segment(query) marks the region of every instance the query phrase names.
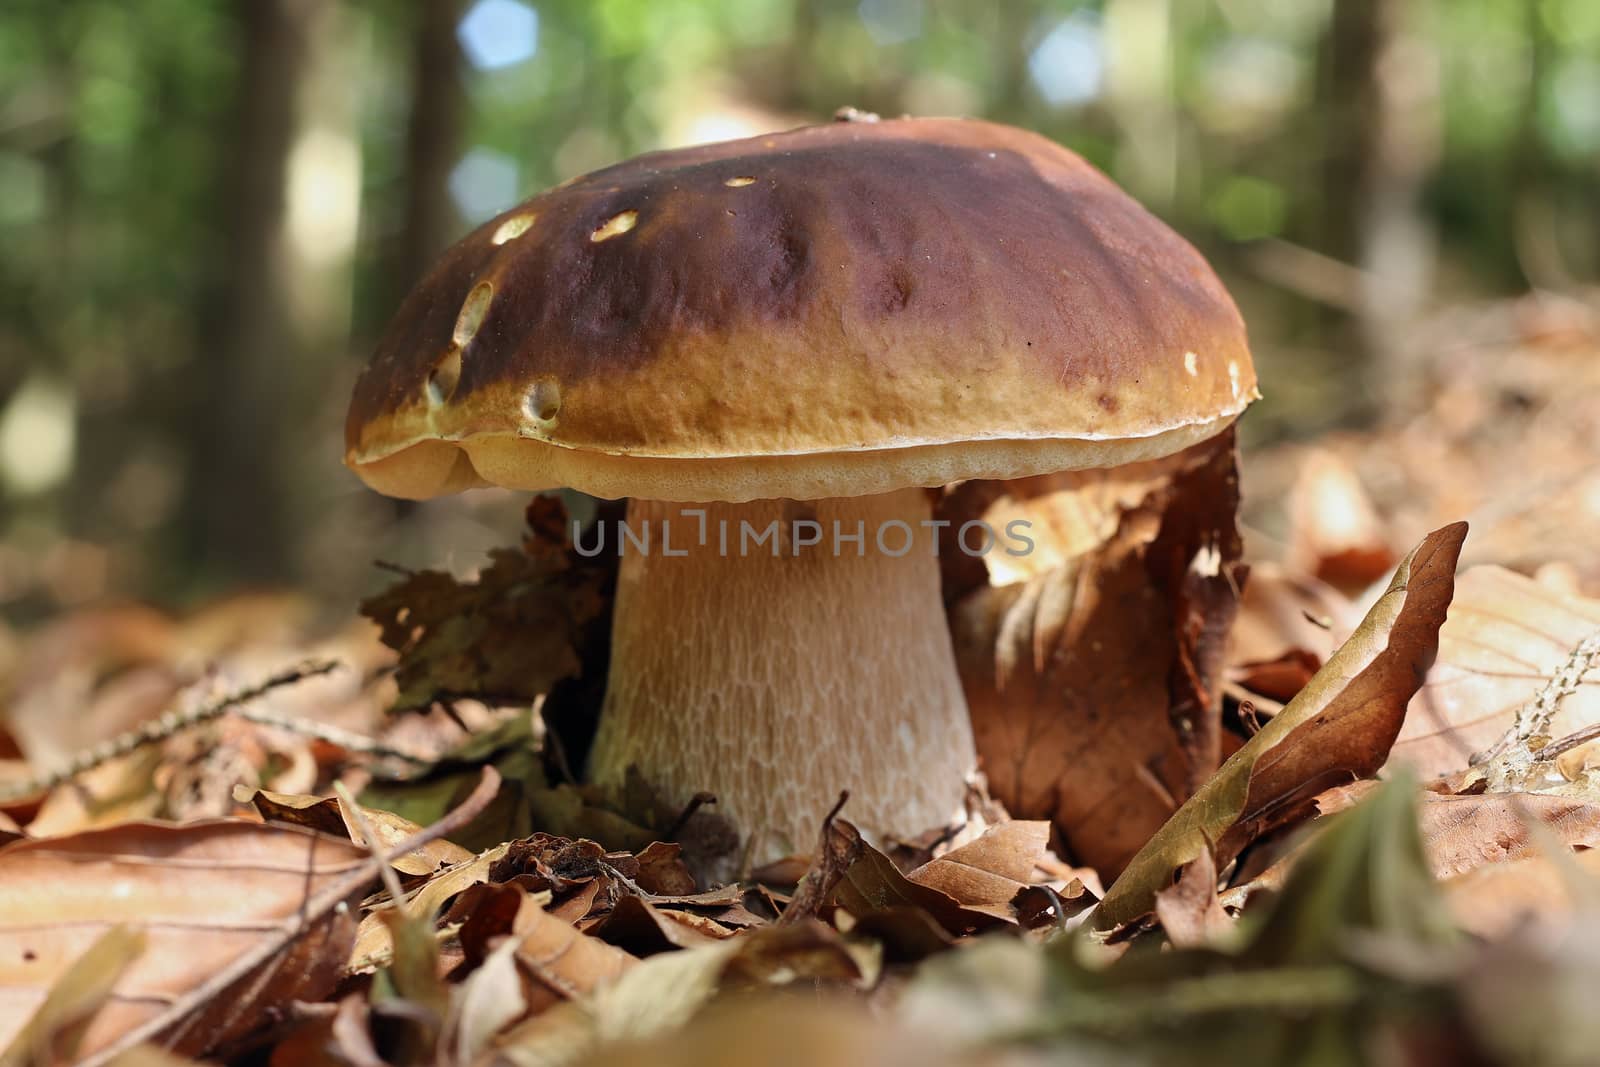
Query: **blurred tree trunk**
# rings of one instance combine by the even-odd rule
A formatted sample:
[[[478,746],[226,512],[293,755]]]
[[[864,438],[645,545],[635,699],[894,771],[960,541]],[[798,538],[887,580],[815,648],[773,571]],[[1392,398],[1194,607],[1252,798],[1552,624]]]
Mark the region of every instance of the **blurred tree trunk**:
[[[344,404],[327,390],[348,345],[353,255],[360,196],[360,150],[355,135],[356,88],[349,71],[361,58],[364,24],[337,0],[234,0],[241,61],[230,123],[220,133],[230,136],[234,169],[217,227],[226,237],[218,291],[208,305],[204,353],[197,366],[192,467],[186,489],[189,561],[202,577],[216,572],[258,583],[282,581],[296,571],[303,532],[323,514],[316,496],[327,492],[318,474],[337,475],[337,442],[327,438]]]
[[[462,223],[449,194],[449,177],[460,155],[465,101],[461,50],[455,33],[465,6],[462,0],[423,0],[415,20],[410,106],[407,134],[404,217],[398,237],[396,254],[388,259],[379,319],[389,316],[457,235]],[[415,507],[414,501],[394,500],[391,507],[397,516],[408,515]]]
[[[386,310],[394,306],[456,236],[461,224],[449,195],[448,179],[460,153],[465,100],[460,51],[455,32],[465,4],[460,0],[423,0],[416,21],[408,132],[405,215],[391,281],[392,298],[385,303]]]
[[[1438,54],[1417,28],[1428,15],[1426,0],[1336,0],[1322,51],[1320,114],[1326,116],[1329,152],[1324,177],[1323,251],[1362,270],[1355,342],[1375,373],[1382,375],[1431,290],[1436,238],[1418,207],[1423,187],[1438,160]]]
[[[275,463],[283,425],[281,364],[292,337],[283,264],[287,166],[296,126],[296,92],[307,62],[308,4],[297,0],[235,0],[240,66],[231,118],[233,171],[219,225],[227,236],[225,270],[206,332],[209,340],[196,368],[194,425],[200,438],[191,444],[192,469],[186,486],[189,558],[203,570],[227,571],[247,580],[272,580],[284,573],[286,524]]]
[[[1572,290],[1576,284],[1565,261],[1558,205],[1547,180],[1552,170],[1550,155],[1540,127],[1540,102],[1543,85],[1549,73],[1557,49],[1538,5],[1528,4],[1523,14],[1524,30],[1528,48],[1528,63],[1520,107],[1517,133],[1509,157],[1508,191],[1513,206],[1511,242],[1515,262],[1527,284],[1535,289]]]

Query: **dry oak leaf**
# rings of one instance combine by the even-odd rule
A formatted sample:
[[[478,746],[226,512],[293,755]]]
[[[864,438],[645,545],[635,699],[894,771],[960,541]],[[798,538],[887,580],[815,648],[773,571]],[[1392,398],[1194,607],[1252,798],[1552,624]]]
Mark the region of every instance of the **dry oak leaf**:
[[[362,603],[360,612],[380,625],[382,642],[399,653],[397,711],[425,708],[436,702],[468,697],[492,703],[531,703],[560,681],[580,674],[584,640],[605,608],[614,556],[588,560],[576,554],[566,536],[565,510],[557,499],[540,497],[529,506],[530,534],[521,548],[492,550],[489,564],[475,578],[463,581],[438,571],[403,572],[402,582]]]
[[[184,1054],[201,1054],[253,1029],[269,1006],[294,998],[317,999],[332,990],[355,933],[353,910],[372,879],[368,851],[349,842],[299,829],[230,819],[178,825],[138,823],[62,837],[20,841],[0,849],[0,1046],[7,1045],[41,1005],[60,976],[107,931],[120,925],[143,934],[146,950],[130,964],[84,1033],[80,1053],[90,1057],[136,1032]],[[219,985],[219,977],[254,953],[263,961],[229,984]]]
[[[1422,779],[1439,777],[1466,767],[1471,756],[1492,746],[1514,723],[1517,710],[1529,701],[1570,658],[1576,645],[1600,630],[1600,601],[1558,593],[1531,579],[1496,566],[1478,566],[1461,574],[1456,597],[1440,635],[1438,658],[1412,704],[1387,766],[1408,766]],[[1550,723],[1550,735],[1558,738],[1600,723],[1600,669],[1591,669],[1576,690],[1562,699]]]
[[[1095,488],[1112,511],[1111,533],[1091,550],[1019,581],[981,586],[948,608],[952,638],[981,763],[993,796],[1015,817],[1052,820],[1065,858],[1111,877],[1124,865],[1221,761],[1220,688],[1225,636],[1235,614],[1243,571],[1236,521],[1238,489],[1232,438],[1227,434],[1166,459],[1097,473],[1094,483],[1066,490],[1079,494]],[[1028,479],[996,485],[1013,496],[1050,489],[1037,508],[1053,500],[1055,481]],[[959,494],[945,503],[940,516],[960,520]],[[1111,490],[1125,484],[1139,489],[1130,495]]]
[[[1389,586],[1348,641],[1329,660],[1307,687],[1233,756],[1147,843],[1107,892],[1091,917],[1096,930],[1114,930],[1153,911],[1156,893],[1172,884],[1174,874],[1209,848],[1220,870],[1248,843],[1270,829],[1287,825],[1314,813],[1316,794],[1342,782],[1375,774],[1387,756],[1411,699],[1435,655],[1439,630],[1451,599],[1456,564],[1467,527],[1459,522],[1428,535],[1399,566]]]

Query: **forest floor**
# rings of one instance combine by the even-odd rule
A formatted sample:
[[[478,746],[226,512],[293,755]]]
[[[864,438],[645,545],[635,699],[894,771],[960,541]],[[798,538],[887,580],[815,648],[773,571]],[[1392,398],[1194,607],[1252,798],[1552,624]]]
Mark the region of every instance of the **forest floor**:
[[[611,795],[574,781],[600,703],[615,565],[573,552],[557,500],[534,501],[525,533],[470,576],[408,572],[330,631],[300,592],[242,594],[180,619],[136,604],[86,609],[0,642],[0,648],[0,1064],[216,1062],[290,1064],[785,1064],[1594,1063],[1600,1022],[1589,1006],[1600,959],[1600,628],[1600,308],[1533,296],[1441,314],[1421,332],[1371,428],[1236,455],[1231,435],[1167,460],[1115,471],[953,487],[939,505],[948,517],[1026,517],[1048,535],[1045,550],[1002,576],[956,556],[943,574],[950,624],[986,775],[963,826],[875,846],[851,824],[848,799],[819,828],[816,852],[721,885],[705,878],[731,845],[712,804],[668,806],[644,789]]]

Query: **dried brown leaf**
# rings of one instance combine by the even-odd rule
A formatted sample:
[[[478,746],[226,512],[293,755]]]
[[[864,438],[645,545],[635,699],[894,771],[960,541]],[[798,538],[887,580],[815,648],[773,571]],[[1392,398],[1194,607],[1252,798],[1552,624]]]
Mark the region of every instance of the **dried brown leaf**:
[[[1213,942],[1232,927],[1233,923],[1219,901],[1216,866],[1209,851],[1202,851],[1195,860],[1184,866],[1176,882],[1155,894],[1154,911],[1169,942],[1179,948],[1197,947]]]
[[[994,825],[977,839],[927,863],[906,875],[909,881],[938,890],[965,906],[1007,906],[1022,887],[1032,881],[1036,866],[1048,847],[1050,832],[1049,822],[1015,820]]]
[[[981,586],[950,608],[952,635],[982,764],[993,796],[1017,817],[1051,819],[1071,859],[1111,875],[1121,868],[1218,764],[1221,753],[1218,691],[1225,634],[1233,617],[1243,572],[1236,526],[1237,484],[1231,434],[1170,458],[1096,474],[1091,484],[1135,491],[1100,491],[1112,532],[1091,549],[1007,584]],[[999,486],[1019,498],[1055,483],[1024,480]],[[958,519],[950,506],[940,514]]]
[[[633,956],[643,957],[677,949],[690,948],[733,936],[734,931],[723,927],[714,920],[688,912],[656,907],[639,897],[626,895],[619,898],[610,912],[586,931],[591,935],[623,949]]]
[[[1541,794],[1490,794],[1455,796],[1425,793],[1419,813],[1424,843],[1435,876],[1444,879],[1490,863],[1513,861],[1534,855],[1554,841],[1575,848],[1600,847],[1600,804]]]
[[[1527,858],[1556,843],[1575,849],[1600,847],[1600,803],[1556,795],[1525,793],[1490,793],[1455,795],[1424,790],[1420,795],[1417,813],[1422,840],[1435,878],[1447,879],[1483,865]],[[1321,817],[1352,806],[1378,786],[1373,782],[1361,782],[1325,792],[1316,799]]]
[[[967,907],[942,890],[910,881],[889,858],[859,838],[859,833],[844,819],[834,819],[834,832],[846,840],[853,837],[860,845],[855,858],[834,887],[830,900],[858,919],[882,910],[895,907],[912,907],[924,911],[951,933],[961,935],[1003,923],[1008,917],[996,914],[994,910]]]
[[[456,991],[444,1034],[454,1054],[453,1062],[460,1065],[470,1064],[498,1033],[523,1015],[528,1006],[523,994],[516,958],[523,945],[508,939],[489,954],[482,964],[469,975]]]
[[[650,844],[637,854],[638,870],[633,880],[648,893],[659,895],[691,895],[697,891],[698,886],[682,859],[682,845],[658,841]]]
[[[1251,664],[1272,662],[1296,653],[1313,658],[1320,667],[1361,619],[1350,599],[1324,583],[1304,575],[1292,573],[1274,563],[1252,563],[1250,578],[1243,591],[1239,613],[1229,637],[1228,663],[1233,670]]]
[[[838,818],[838,813],[849,797],[844,793],[823,821],[816,853],[811,865],[799,882],[795,893],[776,921],[780,925],[816,917],[822,907],[832,899],[835,890],[853,865],[860,859],[866,846],[858,830],[847,821]]]
[[[632,955],[602,940],[579,932],[570,924],[548,913],[538,896],[526,895],[516,918],[513,935],[517,938],[516,959],[542,990],[528,993],[529,1009],[536,1012],[558,1000],[569,1000],[589,994],[603,983],[615,980],[638,962]]]
[[[145,951],[146,940],[141,930],[119,925],[106,930],[55,979],[44,1001],[0,1054],[0,1067],[25,1067],[50,1064],[76,1059],[86,1030],[132,962]]]
[[[143,932],[148,948],[128,969],[85,1033],[81,1051],[87,1055],[112,1046],[121,1037],[160,1022],[163,1039],[185,1053],[200,1053],[252,1029],[268,1006],[295,997],[315,999],[331,990],[355,932],[352,910],[372,877],[367,851],[348,842],[296,829],[236,820],[217,820],[180,826],[137,824],[63,837],[17,842],[0,851],[0,984],[6,991],[0,1011],[0,1040],[9,1041],[44,1000],[52,983],[106,931],[119,924]],[[184,1000],[239,960],[274,944],[278,950],[246,977],[194,1004]]]
[[[299,826],[334,836],[346,836],[359,846],[366,843],[359,829],[348,816],[339,798],[244,789],[235,791],[236,799],[251,804],[268,822]],[[472,853],[449,841],[438,838],[414,852],[396,856],[393,863],[396,870],[408,875],[423,875],[473,859]],[[402,817],[383,810],[363,806],[362,811],[378,837],[377,845],[388,848],[419,832],[422,827]]]
[[[542,518],[522,548],[492,550],[489,565],[467,582],[440,571],[413,571],[388,590],[361,603],[361,612],[379,625],[383,642],[401,655],[397,678],[401,690],[394,710],[425,708],[435,701],[470,698],[506,703],[529,703],[548,693],[557,682],[577,675],[582,665],[581,647],[591,625],[605,609],[611,561],[591,561],[577,555],[566,538],[565,512],[553,525],[545,511],[561,508],[553,498],[540,498],[542,508],[530,507],[530,519]]]
[[[1453,588],[1455,567],[1467,529],[1462,522],[1431,533],[1400,565],[1390,585],[1359,628],[1294,700],[1272,719],[1199,790],[1140,852],[1097,906],[1093,919],[1098,929],[1112,930],[1151,912],[1157,894],[1181,868],[1209,849],[1220,869],[1261,833],[1299,821],[1315,811],[1315,796],[1331,786],[1375,773],[1386,757],[1403,720],[1405,709],[1432,660]]]
[[[506,856],[510,843],[506,843],[436,874],[411,897],[409,906],[419,914],[435,915],[453,898],[475,885],[489,881],[495,868]],[[347,973],[368,972],[391,961],[393,957],[393,940],[389,927],[383,919],[384,909],[378,909],[365,916],[362,920],[346,966]]]

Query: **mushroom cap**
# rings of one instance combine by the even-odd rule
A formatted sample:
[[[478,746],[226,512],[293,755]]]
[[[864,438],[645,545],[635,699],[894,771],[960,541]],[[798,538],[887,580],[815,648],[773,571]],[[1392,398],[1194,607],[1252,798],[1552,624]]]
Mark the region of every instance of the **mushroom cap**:
[[[1029,131],[968,119],[908,119],[812,126],[772,135],[644,155],[582,177],[528,200],[466,235],[407,297],[354,390],[346,426],[346,463],[377,491],[415,499],[490,484],[530,491],[568,486],[594,495],[690,501],[855,496],[913,486],[1119,464],[1170,453],[1220,431],[1258,395],[1243,320],[1200,253],[1074,153]]]

